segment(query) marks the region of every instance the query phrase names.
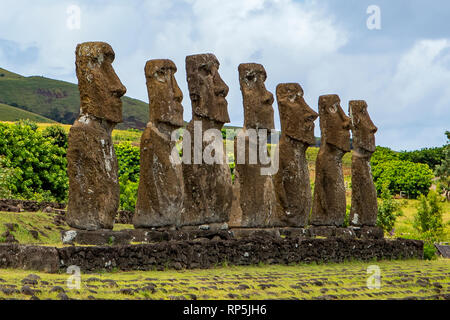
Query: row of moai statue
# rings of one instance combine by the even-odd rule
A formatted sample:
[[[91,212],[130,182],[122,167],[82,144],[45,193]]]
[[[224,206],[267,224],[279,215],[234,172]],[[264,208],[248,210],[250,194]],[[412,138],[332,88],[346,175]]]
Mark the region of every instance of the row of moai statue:
[[[342,109],[338,95],[327,95],[319,97],[319,114],[312,110],[304,100],[302,87],[296,83],[279,84],[276,89],[281,125],[281,137],[278,145],[279,169],[274,175],[262,175],[260,170],[265,164],[248,162],[248,155],[243,163],[236,163],[234,184],[223,150],[224,162],[212,164],[174,161],[175,142],[171,137],[172,133],[183,126],[183,95],[175,80],[176,66],[171,60],[150,60],[144,65],[149,98],[150,119],[142,135],[140,147],[140,176],[136,209],[133,221],[136,228],[199,226],[209,224],[247,228],[325,226],[343,226],[346,213],[346,192],[342,167],[342,156],[350,150],[350,129],[353,134],[351,224],[355,226],[375,226],[377,216],[377,197],[370,168],[370,158],[375,149],[374,135],[377,130],[370,119],[365,101],[349,101],[349,118]],[[122,97],[126,91],[113,69],[114,52],[108,44],[100,42],[89,42],[78,45],[76,51],[76,69],[81,100],[80,115],[70,130],[68,154],[69,196],[67,222],[71,227],[86,230],[112,229],[119,204],[118,166],[111,135],[113,128],[122,121]],[[199,135],[205,149],[209,141],[202,136],[207,129],[222,129],[225,123],[230,123],[226,99],[229,89],[219,75],[219,62],[213,54],[199,54],[186,57],[187,82],[192,106],[192,119],[185,129],[194,139],[183,139],[183,158],[186,154],[193,160],[197,155],[194,147],[195,134]],[[244,107],[244,127],[236,139],[244,138],[246,149],[252,142],[245,133],[249,130],[274,129],[273,95],[265,88],[266,72],[261,64],[245,63],[238,68]],[[320,115],[321,145],[317,158],[314,194],[312,198],[306,150],[315,143],[314,122]],[[235,159],[238,152],[235,141]]]

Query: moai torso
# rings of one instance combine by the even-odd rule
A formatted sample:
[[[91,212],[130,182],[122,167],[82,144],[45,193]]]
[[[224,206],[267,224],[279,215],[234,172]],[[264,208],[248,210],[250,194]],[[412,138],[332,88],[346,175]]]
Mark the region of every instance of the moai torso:
[[[376,226],[378,209],[377,204],[377,195],[371,171],[370,162],[371,157],[375,149],[375,134],[377,129],[371,120],[367,110],[367,103],[364,101],[349,101],[349,112],[352,122],[351,128],[353,139],[352,172],[352,191],[351,208],[349,220],[351,225],[358,226]]]
[[[303,90],[299,84],[295,83],[288,84],[279,84],[277,87],[277,98],[281,123],[281,138],[279,144],[279,169],[274,179],[277,195],[284,212],[283,220],[286,227],[304,227],[307,223],[311,209],[312,201],[309,172],[306,157],[306,151],[308,147],[315,144],[314,129],[314,122],[317,118],[318,114],[310,108],[303,98]]]
[[[120,98],[125,94],[126,90],[115,73],[112,64],[115,56],[113,50],[108,44],[100,42],[88,42],[76,46],[76,70],[79,86],[81,105],[80,115],[69,131],[67,156],[68,164],[69,190],[68,210],[66,217],[67,223],[72,227],[85,230],[112,229],[119,204],[119,197],[118,166],[111,135],[113,129],[117,123],[122,122],[122,103]]]
[[[185,189],[185,208],[181,220],[182,225],[191,226],[214,223],[228,223],[231,207],[232,195],[231,176],[222,139],[221,130],[224,124],[230,122],[227,107],[226,97],[229,89],[218,74],[219,62],[213,54],[199,54],[186,57],[187,80],[192,106],[192,120],[187,126],[183,139],[183,173]],[[216,159],[211,159],[203,156],[206,154]]]
[[[145,70],[150,109],[150,120],[141,138],[140,151],[140,176],[135,214],[133,219],[134,227],[141,228],[175,226],[179,225],[183,208],[184,188],[181,162],[176,147],[176,141],[172,141],[172,134],[183,125],[183,108],[181,104],[183,97],[182,93],[177,84],[174,75],[177,70],[175,64],[169,60],[151,60],[146,63]]]
[[[316,162],[316,169],[313,206],[310,221],[311,224],[317,226],[341,226],[344,224],[346,212],[346,191],[344,181],[342,166],[342,158],[345,153],[350,151],[350,120],[345,114],[340,105],[340,98],[336,95],[328,95],[319,97],[319,108],[321,135],[321,145]]]
[[[244,108],[244,128],[239,133],[235,140],[235,177],[234,186],[236,195],[235,200],[239,203],[239,207],[236,211],[242,216],[232,218],[239,222],[241,227],[267,227],[282,226],[282,210],[276,198],[273,176],[262,174],[262,169],[271,165],[262,161],[261,154],[265,158],[269,158],[265,143],[258,143],[259,135],[265,135],[264,140],[274,127],[273,104],[273,95],[265,87],[264,83],[267,76],[264,68],[261,64],[248,63],[239,65],[239,76]],[[251,159],[252,152],[257,157]]]

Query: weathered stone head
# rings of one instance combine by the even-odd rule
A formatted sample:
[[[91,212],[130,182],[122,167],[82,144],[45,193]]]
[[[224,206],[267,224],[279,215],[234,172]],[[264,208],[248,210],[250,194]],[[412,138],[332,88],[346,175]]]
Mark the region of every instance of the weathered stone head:
[[[343,151],[348,152],[350,151],[350,118],[345,114],[340,105],[340,99],[338,95],[324,95],[319,97],[319,106],[320,124],[322,139],[322,143],[328,143]]]
[[[155,123],[163,122],[175,127],[183,127],[183,107],[181,103],[183,98],[182,92],[178,86],[174,74],[176,73],[177,69],[174,63],[171,60],[162,59],[158,60],[148,60],[145,67],[145,74],[150,106],[150,120]]]
[[[213,120],[220,123],[226,123],[230,122],[229,116],[227,108],[228,104],[226,99],[229,89],[220,76],[218,71],[220,65],[214,54],[199,54],[186,57],[186,67],[188,87],[192,104],[193,114]]]
[[[374,153],[376,147],[375,144],[375,134],[378,129],[373,123],[368,113],[367,108],[367,103],[362,100],[355,100],[349,102],[349,113],[351,120],[351,125],[353,140],[353,147],[356,149],[362,149],[368,152]]]
[[[297,83],[287,83],[283,84],[279,84],[276,89],[276,94],[278,103],[282,133],[285,134],[291,138],[302,142],[309,145],[315,144],[314,127],[315,127],[314,122],[319,115],[306,103],[303,97],[304,92],[301,86]]]
[[[239,73],[240,88],[243,96],[244,112],[244,127],[249,128],[274,130],[274,113],[272,105],[274,101],[273,94],[267,90],[264,83],[267,77],[266,71],[261,64],[251,63],[245,63],[239,65],[238,69]]]
[[[122,122],[122,103],[121,98],[126,92],[126,87],[121,83],[112,66],[115,57],[115,53],[109,44],[102,42],[86,42],[77,45],[76,52],[76,72],[77,76],[81,102],[81,114],[90,115],[116,123]]]

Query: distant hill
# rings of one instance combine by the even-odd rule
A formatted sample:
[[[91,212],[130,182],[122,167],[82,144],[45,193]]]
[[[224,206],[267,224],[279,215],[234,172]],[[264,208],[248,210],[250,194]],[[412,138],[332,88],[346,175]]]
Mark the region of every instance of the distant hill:
[[[56,123],[55,121],[44,117],[34,113],[17,108],[8,105],[2,104],[0,104],[0,121],[17,121],[19,120],[26,119],[39,123]]]
[[[72,124],[79,114],[80,101],[78,87],[76,84],[47,78],[38,76],[24,77],[4,69],[0,68],[0,103],[33,113],[64,124]],[[148,121],[148,103],[127,97],[123,97],[123,115],[124,123],[117,125],[118,129],[134,128],[143,129]]]

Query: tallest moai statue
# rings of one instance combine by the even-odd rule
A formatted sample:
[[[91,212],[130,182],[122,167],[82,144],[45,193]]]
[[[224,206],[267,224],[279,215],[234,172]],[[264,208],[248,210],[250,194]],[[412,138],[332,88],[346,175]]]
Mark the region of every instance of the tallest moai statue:
[[[68,210],[66,219],[68,224],[72,227],[85,230],[112,229],[119,204],[119,197],[118,166],[111,135],[112,131],[116,124],[122,122],[122,104],[121,97],[126,93],[126,89],[120,81],[112,66],[115,57],[115,53],[109,44],[101,42],[87,42],[78,45],[76,49],[76,71],[81,101],[80,114],[69,131],[67,156],[68,164],[69,190]]]

